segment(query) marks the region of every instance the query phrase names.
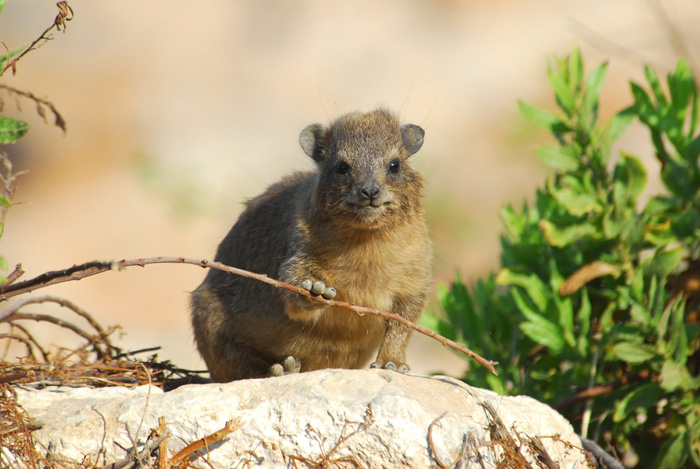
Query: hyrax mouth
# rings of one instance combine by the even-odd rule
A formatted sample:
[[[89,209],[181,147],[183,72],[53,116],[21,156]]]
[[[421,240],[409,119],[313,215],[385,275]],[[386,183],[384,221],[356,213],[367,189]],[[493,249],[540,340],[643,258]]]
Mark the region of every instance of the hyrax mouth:
[[[391,204],[391,201],[381,201],[376,200],[372,201],[362,201],[354,203],[349,203],[347,207],[351,211],[360,219],[376,219],[384,215]]]

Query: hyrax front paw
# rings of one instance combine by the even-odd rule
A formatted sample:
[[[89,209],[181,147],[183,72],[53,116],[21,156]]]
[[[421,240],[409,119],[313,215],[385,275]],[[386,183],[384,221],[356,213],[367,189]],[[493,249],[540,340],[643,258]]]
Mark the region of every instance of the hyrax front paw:
[[[270,368],[269,372],[270,376],[282,376],[290,374],[299,373],[301,366],[301,361],[292,356],[288,356],[281,364],[279,363],[273,364]]]
[[[384,363],[375,362],[370,365],[370,369],[385,369],[399,372],[400,373],[406,373],[410,370],[406,363],[401,363],[397,364],[391,361],[388,361]]]
[[[331,287],[327,287],[323,281],[319,281],[313,282],[307,278],[306,280],[302,281],[300,287],[306,290],[315,295],[320,295],[327,299],[333,299],[337,294],[336,289]]]

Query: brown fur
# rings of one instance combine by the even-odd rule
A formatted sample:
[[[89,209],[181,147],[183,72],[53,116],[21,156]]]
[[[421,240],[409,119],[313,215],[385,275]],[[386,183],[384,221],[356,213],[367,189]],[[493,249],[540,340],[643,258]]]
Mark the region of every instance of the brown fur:
[[[337,299],[399,314],[412,321],[418,321],[431,286],[431,247],[424,219],[421,201],[423,178],[408,165],[407,158],[422,146],[423,130],[413,125],[400,126],[398,120],[387,111],[379,110],[367,114],[355,113],[341,117],[328,128],[320,124],[309,125],[300,135],[301,146],[318,164],[318,171],[294,174],[269,187],[266,192],[248,202],[245,210],[218,248],[216,261],[260,273],[297,285],[306,280],[320,280],[337,289]],[[204,281],[192,295],[192,321],[196,342],[214,381],[223,381],[268,376],[272,366],[292,356],[301,362],[301,371],[329,368],[362,368],[379,348],[374,366],[406,371],[405,350],[411,330],[395,322],[369,315],[362,317],[350,311],[332,307],[256,281],[210,269]]]

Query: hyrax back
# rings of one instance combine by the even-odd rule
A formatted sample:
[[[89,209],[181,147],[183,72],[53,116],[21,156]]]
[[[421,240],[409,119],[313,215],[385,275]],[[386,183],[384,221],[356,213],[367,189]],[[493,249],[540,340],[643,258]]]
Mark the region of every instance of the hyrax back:
[[[388,111],[378,110],[367,114],[355,113],[338,118],[329,128],[321,124],[310,125],[300,133],[301,148],[317,162],[317,171],[293,174],[270,186],[263,194],[249,201],[243,213],[218,248],[216,261],[259,273],[311,290],[315,293],[345,301],[395,313],[417,322],[431,287],[431,249],[421,203],[423,178],[409,166],[407,158],[422,147],[424,131],[412,124],[402,126]],[[362,368],[379,351],[372,366],[406,371],[405,350],[411,330],[395,322],[369,315],[362,317],[348,310],[332,307],[259,282],[211,269],[192,297],[192,320],[196,343],[214,380],[222,382],[299,370],[307,371],[325,368]]]

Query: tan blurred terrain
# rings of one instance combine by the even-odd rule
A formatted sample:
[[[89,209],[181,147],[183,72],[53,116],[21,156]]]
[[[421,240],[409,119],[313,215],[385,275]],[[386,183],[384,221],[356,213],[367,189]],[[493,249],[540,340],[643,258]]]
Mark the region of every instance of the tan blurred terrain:
[[[612,61],[600,109],[604,119],[630,102],[627,80],[642,80],[642,62],[649,62],[665,71],[677,60],[652,2],[531,0],[527,2],[438,1],[434,2],[381,1],[329,2],[251,0],[231,2],[225,0],[132,2],[71,0],[76,15],[66,32],[20,62],[17,76],[3,75],[2,83],[51,99],[67,120],[68,134],[42,122],[28,101],[21,111],[8,101],[3,114],[29,121],[33,128],[21,143],[4,148],[17,167],[31,172],[22,179],[16,200],[31,203],[10,209],[0,250],[11,266],[21,261],[27,278],[88,261],[165,255],[210,258],[241,210],[241,202],[292,170],[311,168],[311,162],[297,145],[298,132],[309,122],[328,121],[345,112],[385,106],[426,129],[425,146],[413,159],[429,180],[426,202],[436,254],[435,278],[448,283],[458,269],[470,280],[498,267],[499,207],[505,203],[521,204],[547,175],[532,151],[546,136],[519,117],[516,99],[553,108],[545,75],[548,57],[566,54],[578,41],[590,70],[602,60]],[[129,350],[162,344],[160,355],[184,367],[202,368],[189,327],[188,296],[205,274],[193,266],[166,265],[106,274],[36,292],[65,296],[92,313],[102,324],[121,324],[127,333],[118,343]],[[8,1],[0,17],[0,39],[11,50],[34,39],[56,16],[55,0]],[[408,355],[415,373],[444,370],[460,375],[465,362],[426,339],[416,338]],[[693,0],[671,0],[661,3],[691,49],[698,43],[700,8]],[[620,144],[654,166],[645,131],[634,126]],[[30,325],[43,342],[65,341],[55,328]],[[59,314],[58,307],[36,306],[36,310]]]

